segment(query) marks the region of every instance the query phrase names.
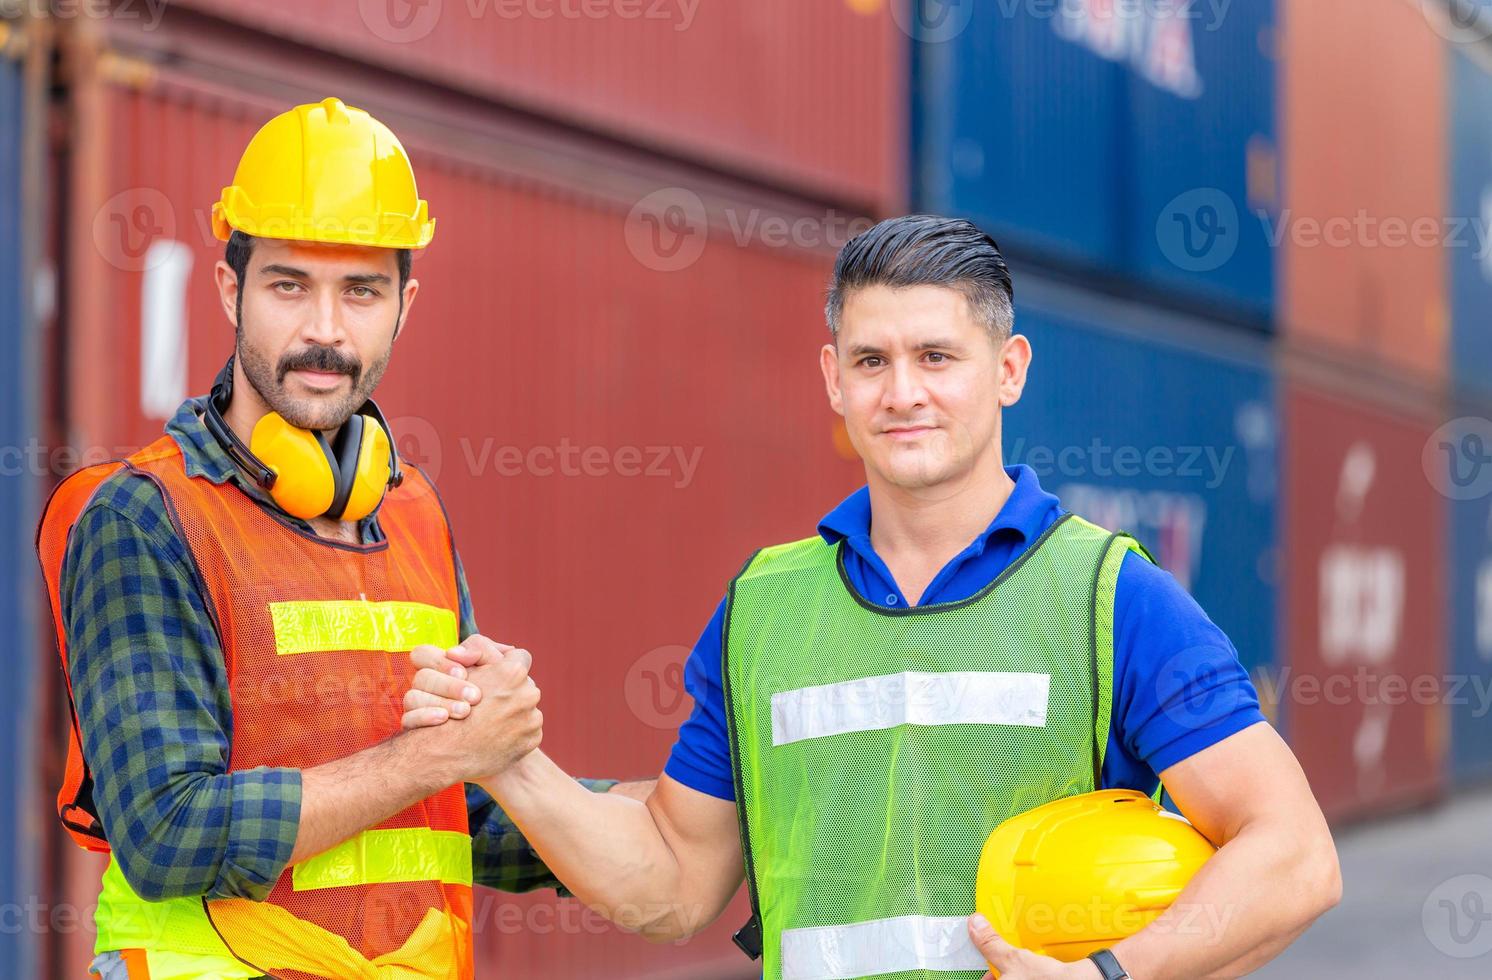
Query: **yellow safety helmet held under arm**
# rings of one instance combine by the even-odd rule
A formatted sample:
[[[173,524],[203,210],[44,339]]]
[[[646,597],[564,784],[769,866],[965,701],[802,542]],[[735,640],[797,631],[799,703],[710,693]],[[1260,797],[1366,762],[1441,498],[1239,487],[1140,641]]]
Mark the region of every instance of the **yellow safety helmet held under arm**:
[[[1167,909],[1216,848],[1184,818],[1164,810],[1148,797],[1133,790],[1105,790],[1057,800],[1008,819],[993,831],[983,847],[976,880],[975,905],[1001,937],[1015,946],[1067,962],[1074,962],[1141,930]]]
[[[403,147],[391,130],[366,112],[329,97],[321,102],[298,106],[271,119],[255,135],[243,153],[233,180],[211,210],[214,235],[225,242],[233,229],[258,237],[406,249],[424,248],[433,237],[434,221],[428,217],[426,201],[419,198],[413,170]]]

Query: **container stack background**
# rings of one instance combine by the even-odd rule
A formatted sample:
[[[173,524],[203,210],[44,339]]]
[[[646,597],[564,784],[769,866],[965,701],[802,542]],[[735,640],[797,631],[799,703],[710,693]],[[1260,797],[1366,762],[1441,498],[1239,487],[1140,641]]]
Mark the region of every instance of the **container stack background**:
[[[1005,416],[1005,451],[1091,520],[1134,531],[1230,636],[1332,819],[1341,826],[1434,803],[1492,780],[1492,719],[1476,695],[1492,686],[1492,5],[1484,0],[1147,0],[1133,8],[1097,1],[944,4],[941,0],[753,0],[316,2],[36,5],[0,26],[0,606],[15,650],[0,695],[0,886],[41,923],[0,946],[0,976],[83,976],[100,864],[65,843],[51,814],[68,714],[31,545],[40,500],[67,471],[148,443],[184,396],[205,392],[233,340],[213,287],[209,211],[256,126],[290,105],[335,95],[384,119],[410,149],[438,234],[414,265],[422,292],[379,395],[406,455],[439,480],[485,633],[529,646],[546,699],[546,750],[577,775],[656,775],[688,708],[681,663],[739,564],[759,545],[801,537],[861,479],[861,468],[823,397],[817,366],[825,281],[837,248],[873,219],[917,209],[971,217],[1001,241],[1016,279],[1017,325],[1037,351],[1025,398]],[[479,956],[506,977],[752,976],[728,935],[746,917],[743,898],[700,937],[660,948],[614,931],[571,900],[483,892],[478,901]]]

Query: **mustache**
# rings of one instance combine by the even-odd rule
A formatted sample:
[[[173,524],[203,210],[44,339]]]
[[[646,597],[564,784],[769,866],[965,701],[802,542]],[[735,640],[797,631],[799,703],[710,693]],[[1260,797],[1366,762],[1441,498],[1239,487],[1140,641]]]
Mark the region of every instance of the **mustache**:
[[[277,383],[283,384],[285,377],[292,370],[307,370],[346,374],[350,376],[355,386],[359,381],[362,369],[361,363],[355,359],[342,354],[333,348],[321,346],[316,346],[283,356],[277,364]]]

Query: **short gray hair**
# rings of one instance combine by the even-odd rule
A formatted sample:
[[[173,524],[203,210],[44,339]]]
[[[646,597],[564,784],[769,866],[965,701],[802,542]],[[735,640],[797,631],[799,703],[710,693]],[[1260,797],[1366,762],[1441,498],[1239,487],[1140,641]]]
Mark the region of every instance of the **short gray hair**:
[[[1014,327],[1013,285],[1008,267],[995,240],[969,221],[930,215],[911,215],[886,220],[850,240],[839,252],[829,285],[826,318],[831,334],[837,338],[846,297],[854,290],[877,285],[899,288],[934,284],[956,289],[966,297],[975,319],[987,328],[998,343],[1010,337]]]

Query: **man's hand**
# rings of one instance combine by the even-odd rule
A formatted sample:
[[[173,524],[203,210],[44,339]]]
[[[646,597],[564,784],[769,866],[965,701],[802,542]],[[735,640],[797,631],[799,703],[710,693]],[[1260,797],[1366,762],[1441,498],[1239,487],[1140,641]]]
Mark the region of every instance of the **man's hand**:
[[[1074,963],[1066,963],[1047,956],[1036,954],[1014,947],[999,936],[983,916],[977,914],[970,917],[968,927],[971,940],[993,969],[986,977],[999,977],[1003,980],[1058,980],[1098,980],[1102,974],[1091,961],[1085,960]]]
[[[402,728],[408,730],[439,725],[451,718],[466,718],[482,696],[481,688],[467,678],[470,669],[499,661],[506,655],[519,649],[511,645],[496,642],[479,635],[469,636],[460,646],[444,650],[432,645],[417,646],[410,652],[411,661],[417,669],[411,688],[405,695]],[[529,657],[528,651],[519,651],[523,657]]]
[[[432,677],[476,688],[475,702],[469,709],[468,724],[444,726],[414,733],[410,736],[422,739],[433,756],[447,760],[460,780],[475,781],[498,774],[537,748],[542,738],[542,714],[537,707],[541,693],[529,675],[532,658],[526,650],[501,645],[475,634],[454,651],[471,666],[463,667],[466,677],[459,679],[435,669],[420,669],[427,682]],[[449,651],[437,651],[444,658]]]

